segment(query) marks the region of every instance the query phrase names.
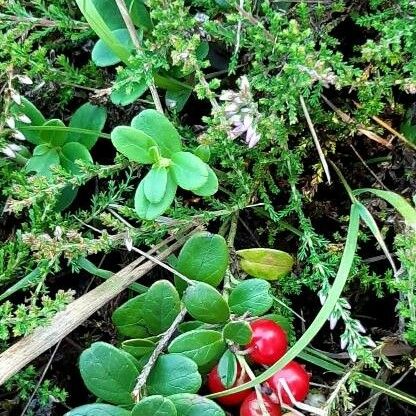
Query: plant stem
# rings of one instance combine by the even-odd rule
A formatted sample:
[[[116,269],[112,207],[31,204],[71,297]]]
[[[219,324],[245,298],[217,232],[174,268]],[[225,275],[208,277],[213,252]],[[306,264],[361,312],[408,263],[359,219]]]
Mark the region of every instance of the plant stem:
[[[135,47],[138,52],[142,52],[142,48],[133,22],[130,15],[126,4],[124,0],[115,0],[124,21],[129,32],[131,38]],[[163,114],[163,108],[153,79],[147,83],[150,90],[156,109]]]
[[[185,308],[180,311],[180,312],[166,332],[164,333],[157,346],[150,357],[147,363],[138,377],[132,395],[136,403],[140,401],[140,394],[141,390],[145,384],[149,375],[157,360],[160,355],[166,347],[177,328],[184,318],[187,312]]]

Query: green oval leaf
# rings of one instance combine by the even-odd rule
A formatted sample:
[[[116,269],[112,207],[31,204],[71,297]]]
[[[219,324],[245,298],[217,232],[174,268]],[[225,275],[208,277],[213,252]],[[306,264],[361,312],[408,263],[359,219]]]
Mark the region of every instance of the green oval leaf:
[[[200,373],[199,375],[197,364],[189,358],[181,354],[168,354],[159,357],[147,380],[147,388],[150,395],[160,395],[167,396],[179,393],[194,393],[198,391],[202,384],[202,379]]]
[[[31,121],[30,126],[43,126],[46,121],[45,117],[42,114],[29,100],[22,96],[21,99],[21,104],[19,105],[13,102],[10,108],[10,113],[16,117],[20,115],[26,115]],[[24,133],[25,138],[30,142],[34,144],[40,144],[41,142],[40,131],[35,131],[25,130]],[[16,119],[16,128],[19,129],[26,126],[28,125],[17,120]]]
[[[69,131],[67,135],[67,141],[77,142],[85,146],[89,150],[94,146],[98,139],[100,133],[105,125],[107,114],[105,108],[87,103],[77,109],[71,118],[69,125],[70,128],[78,128],[97,132],[97,135],[88,135],[77,132],[73,132]]]
[[[131,393],[135,385],[138,371],[128,354],[120,350],[109,344],[102,342],[96,342],[89,348],[83,351],[80,357],[80,368],[81,376],[86,386],[93,394],[107,402],[120,405],[129,405],[133,404]]]
[[[158,204],[163,198],[166,192],[168,176],[167,168],[154,166],[152,168],[144,178],[143,181],[143,188],[144,194],[146,198],[150,203],[154,204]]]
[[[205,325],[205,323],[200,321],[189,321],[187,322],[183,322],[178,325],[178,331],[181,333],[189,332],[189,331],[197,329]]]
[[[237,322],[230,322],[225,326],[223,330],[223,334],[224,338],[237,344],[241,345],[245,345],[249,343],[252,337],[252,331],[250,326],[247,322],[243,321]]]
[[[64,145],[61,150],[60,157],[61,165],[68,171],[75,175],[79,175],[82,171],[80,167],[76,164],[76,160],[81,160],[86,162],[93,163],[93,160],[88,150],[85,146],[80,143],[76,142],[69,142]]]
[[[220,293],[214,288],[208,284],[203,282],[198,283],[188,287],[184,294],[183,299],[182,299],[186,307],[188,312],[193,318],[206,323],[224,323],[229,319],[230,311],[227,303]]]
[[[193,154],[189,152],[178,152],[171,155],[172,164],[171,169],[176,182],[180,187],[186,190],[193,190],[201,187],[208,181],[208,169],[206,164]]]
[[[218,374],[222,384],[226,389],[231,388],[234,384],[237,378],[237,359],[234,353],[227,349],[221,358],[218,364]]]
[[[51,176],[52,173],[50,167],[59,165],[60,161],[58,153],[56,150],[46,145],[40,145],[35,148],[34,152],[34,156],[29,159],[25,166],[25,170],[28,172],[35,172],[39,175],[47,176]]]
[[[67,132],[65,131],[44,130],[40,132],[40,141],[43,143],[49,143],[53,147],[57,147],[61,146],[65,143],[66,139]],[[52,119],[45,122],[42,126],[53,127],[53,126],[60,127],[66,127],[62,120],[56,119]]]
[[[255,248],[251,249],[238,250],[237,253],[240,258],[240,266],[244,272],[254,277],[269,280],[275,280],[284,276],[291,271],[294,263],[293,257],[283,251],[266,248]]]
[[[214,171],[208,166],[207,165],[208,173],[208,177],[206,182],[201,187],[192,190],[193,193],[199,196],[204,196],[202,197],[214,195],[218,190],[218,179]]]
[[[169,399],[160,395],[156,395],[143,398],[138,404],[136,404],[132,411],[131,416],[176,416],[177,412],[173,402]]]
[[[200,145],[195,149],[194,154],[200,158],[203,162],[208,163],[209,160],[211,156],[211,153],[210,146],[206,145]]]
[[[174,153],[181,151],[181,139],[178,132],[168,119],[164,115],[157,111],[152,109],[148,109],[141,112],[140,114],[133,118],[131,125],[136,129],[142,131],[152,138],[158,145],[160,147],[162,156],[169,157]]]
[[[248,312],[253,316],[260,316],[267,312],[271,307],[273,303],[273,298],[270,292],[271,285],[267,281],[259,279],[250,279],[240,282],[231,292],[229,298],[229,304],[231,312],[241,316]]]
[[[193,330],[180,335],[174,339],[168,347],[168,351],[171,353],[180,353],[192,359],[200,367],[204,367],[211,364],[214,360],[218,360],[225,350],[225,343],[220,332],[212,330]]]
[[[142,294],[131,299],[126,302],[115,310],[112,315],[112,320],[120,334],[128,337],[139,338],[146,338],[149,334],[145,326],[146,322],[143,313],[143,311],[146,294]]]
[[[127,126],[118,126],[111,132],[111,139],[114,146],[118,151],[132,161],[145,164],[151,164],[153,161],[149,153],[150,148],[156,145],[155,141],[149,136],[143,132]]]
[[[92,60],[97,66],[104,67],[114,65],[121,61],[119,57],[115,55],[109,46],[100,38],[95,45],[92,51]],[[132,51],[134,48],[130,35],[127,29],[123,28],[124,29],[116,29],[111,32],[115,39],[128,50]]]
[[[146,325],[151,333],[157,335],[163,333],[170,327],[180,311],[180,300],[179,295],[175,287],[168,280],[160,280],[153,284],[149,289],[146,294],[142,313],[146,320]]]
[[[131,339],[122,342],[122,349],[130,354],[134,357],[138,359],[142,357],[147,354],[152,353],[155,348],[155,343],[148,339]]]
[[[116,83],[112,90],[110,97],[112,104],[124,106],[132,103],[142,96],[147,90],[148,86],[145,79],[140,82],[135,82],[123,83],[121,86]]]
[[[182,248],[179,255],[176,269],[190,279],[207,283],[215,287],[217,287],[223,279],[228,266],[229,254],[227,244],[225,240],[222,236],[205,232],[201,232],[193,235],[185,244]]]
[[[225,416],[225,412],[213,401],[204,397],[194,394],[176,394],[168,397],[174,404],[177,411],[177,416]]]
[[[168,173],[167,177],[167,181],[165,193],[162,198],[160,202],[156,204],[152,204],[146,197],[144,191],[144,187],[143,180],[139,185],[135,194],[135,210],[139,217],[145,219],[150,220],[154,220],[165,212],[169,207],[172,203],[175,197],[177,187],[170,173]]]
[[[96,403],[92,404],[88,404],[73,409],[65,414],[64,416],[129,416],[131,415],[130,411],[124,409],[119,407],[107,404]]]

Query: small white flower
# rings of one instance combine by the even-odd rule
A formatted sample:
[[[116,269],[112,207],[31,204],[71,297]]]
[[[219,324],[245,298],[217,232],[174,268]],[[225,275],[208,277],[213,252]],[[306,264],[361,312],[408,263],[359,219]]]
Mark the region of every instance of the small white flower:
[[[370,337],[366,337],[366,342],[367,346],[371,347],[372,348],[376,348],[376,344],[375,343]]]
[[[18,105],[21,105],[22,102],[20,94],[15,91],[12,91],[11,93],[11,97],[14,102]]]
[[[56,227],[54,231],[54,236],[57,240],[61,240],[63,233],[62,229],[59,225],[57,226]]]
[[[26,139],[22,132],[21,132],[18,130],[14,130],[13,134],[11,135],[16,139],[21,141],[25,141]]]
[[[29,77],[25,75],[17,75],[17,78],[21,84],[28,85],[32,85],[33,83],[33,82],[30,77]]]
[[[348,344],[348,338],[345,336],[341,336],[340,346],[343,351],[347,346]]]
[[[322,306],[325,303],[327,296],[322,293],[322,292],[321,290],[318,294],[319,299]]]
[[[31,120],[27,115],[23,114],[18,116],[18,120],[22,122],[22,123],[29,124],[31,123]]]
[[[7,146],[12,150],[16,152],[20,151],[22,148],[22,147],[16,144],[12,143]]]
[[[9,117],[6,119],[6,123],[9,128],[14,129],[15,127],[15,119],[13,117]]]
[[[338,320],[338,316],[337,318],[336,314],[332,313],[329,319],[330,325],[330,329],[332,330],[336,327]]]
[[[202,24],[209,20],[209,16],[201,12],[197,12],[194,17],[197,22]]]
[[[223,101],[229,101],[233,100],[234,96],[236,95],[234,91],[230,90],[226,90],[222,91],[219,98]]]
[[[3,148],[2,147],[1,152],[4,154],[8,157],[10,158],[14,158],[16,157],[16,153],[11,149],[7,146]]]

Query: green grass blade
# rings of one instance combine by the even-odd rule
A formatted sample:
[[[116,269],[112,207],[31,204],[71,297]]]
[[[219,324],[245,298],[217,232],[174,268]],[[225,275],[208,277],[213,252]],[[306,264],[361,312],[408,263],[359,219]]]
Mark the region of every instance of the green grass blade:
[[[394,261],[386,245],[382,235],[373,217],[369,211],[362,203],[357,201],[356,204],[360,214],[361,219],[363,220],[370,230],[380,246],[384,253],[386,257],[389,261],[395,274],[397,274],[397,269],[395,265]]]
[[[208,395],[209,398],[214,398],[236,393],[253,387],[265,381],[297,356],[304,350],[317,334],[330,316],[341,294],[347,280],[353,261],[357,245],[359,226],[359,212],[357,207],[354,203],[351,207],[350,218],[347,237],[344,250],[336,278],[324,304],[314,320],[302,336],[279,361],[257,377],[249,382],[225,391]]]
[[[354,195],[360,195],[367,192],[372,193],[378,197],[383,199],[394,207],[403,217],[407,225],[415,229],[416,229],[416,210],[406,199],[399,195],[393,192],[375,189],[367,188],[355,190],[353,192]]]
[[[416,407],[416,397],[406,393],[398,389],[390,387],[388,384],[369,376],[357,372],[354,373],[355,379],[360,385],[367,387],[380,393],[385,394],[393,398],[412,405]],[[346,366],[326,356],[322,353],[311,348],[307,348],[299,354],[300,358],[335,374],[344,374],[349,370]]]
[[[18,128],[23,132],[26,131],[53,131],[60,132],[58,131],[72,132],[86,135],[90,135],[97,136],[108,139],[112,139],[111,138],[110,134],[104,133],[97,131],[79,128],[62,126],[22,126]]]
[[[13,285],[0,295],[0,301],[2,301],[20,290],[38,283],[43,276],[43,274],[40,267],[37,267],[31,272]]]

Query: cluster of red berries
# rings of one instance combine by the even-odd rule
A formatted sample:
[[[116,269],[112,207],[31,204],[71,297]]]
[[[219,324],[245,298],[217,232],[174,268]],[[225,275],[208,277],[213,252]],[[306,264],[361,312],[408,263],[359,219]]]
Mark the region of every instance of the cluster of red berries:
[[[309,391],[309,382],[310,376],[299,363],[292,361],[266,381],[262,394],[263,402],[270,416],[281,416],[279,397],[284,404],[292,405],[292,401],[283,385],[287,386],[296,401],[301,402],[305,399]],[[286,333],[276,322],[266,319],[259,319],[250,324],[252,331],[252,339],[246,347],[247,356],[251,362],[260,365],[272,365],[284,355],[288,347],[288,342]],[[249,389],[241,392],[218,398],[218,402],[226,406],[236,406],[241,404],[240,411],[240,416],[261,416],[262,412],[255,392]],[[208,388],[213,393],[224,391],[225,389],[218,373],[218,367],[215,367],[208,376]],[[238,367],[236,381],[232,387],[236,387],[249,381],[248,375]]]

